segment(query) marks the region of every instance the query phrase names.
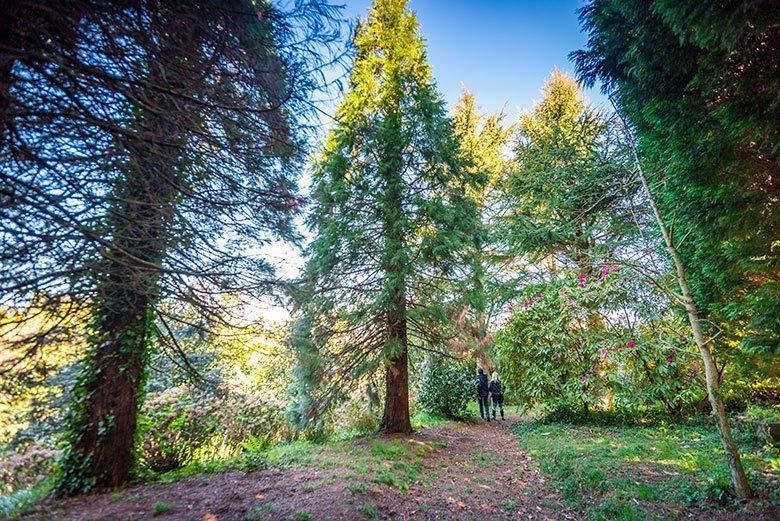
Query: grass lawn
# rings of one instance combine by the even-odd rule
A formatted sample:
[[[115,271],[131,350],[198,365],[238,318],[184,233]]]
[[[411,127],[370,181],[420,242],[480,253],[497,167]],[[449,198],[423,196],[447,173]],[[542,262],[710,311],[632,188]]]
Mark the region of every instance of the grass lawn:
[[[685,506],[711,510],[733,508],[737,506],[729,490],[729,475],[723,450],[715,427],[704,423],[673,424],[648,427],[633,426],[602,426],[531,422],[518,424],[513,428],[521,447],[538,461],[544,474],[561,490],[564,500],[568,505],[586,513],[593,520],[621,519],[626,520],[674,518]],[[780,461],[778,449],[763,444],[751,436],[737,432],[736,436],[751,483],[762,498],[746,508],[760,508],[768,502],[780,502]]]

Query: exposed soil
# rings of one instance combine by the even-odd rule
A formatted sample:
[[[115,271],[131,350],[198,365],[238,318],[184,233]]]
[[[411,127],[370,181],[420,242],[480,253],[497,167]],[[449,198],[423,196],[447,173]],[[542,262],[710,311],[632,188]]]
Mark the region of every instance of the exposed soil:
[[[517,441],[508,429],[508,423],[492,422],[434,427],[401,439],[437,445],[438,449],[427,454],[415,482],[405,491],[364,479],[356,490],[354,473],[344,468],[245,471],[192,476],[176,483],[139,485],[108,493],[96,493],[61,501],[46,501],[24,519],[103,520],[129,521],[141,519],[217,521],[240,520],[286,520],[297,514],[300,520],[347,520],[370,519],[427,520],[442,519],[475,520],[479,519],[570,520],[583,519],[582,515],[564,506],[558,491],[547,483],[534,463],[518,446]],[[717,519],[776,519],[779,510],[771,508],[752,515],[724,514]],[[702,518],[702,513],[661,511],[657,514],[685,519]],[[356,440],[355,451],[370,450],[367,440]]]
[[[367,480],[364,490],[355,491],[348,488],[347,470],[338,468],[329,469],[263,470],[194,476],[175,483],[141,485],[124,488],[120,492],[91,494],[67,500],[43,502],[27,519],[100,520],[135,520],[139,519],[220,521],[257,519],[284,520],[297,513],[308,510],[313,520],[392,519],[527,519],[532,520],[579,519],[579,515],[563,507],[557,492],[548,487],[536,466],[518,446],[506,423],[487,423],[434,427],[404,438],[434,444],[442,447],[426,456],[418,480],[406,492]],[[366,450],[358,441],[355,450]],[[170,507],[160,508],[161,502]]]

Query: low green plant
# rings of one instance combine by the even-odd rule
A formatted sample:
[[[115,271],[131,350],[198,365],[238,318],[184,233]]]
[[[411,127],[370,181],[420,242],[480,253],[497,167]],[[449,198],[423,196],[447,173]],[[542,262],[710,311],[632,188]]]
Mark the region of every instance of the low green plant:
[[[158,501],[153,504],[153,515],[157,516],[162,515],[171,511],[173,507],[173,505],[167,502],[163,501]]]
[[[257,521],[263,518],[267,514],[276,510],[276,506],[273,501],[269,501],[257,506],[256,506],[251,509],[242,517],[242,521]]]
[[[360,513],[369,519],[373,520],[378,518],[375,510],[373,506],[366,504],[359,508]]]
[[[440,414],[447,418],[455,418],[464,416],[469,400],[476,394],[472,368],[468,363],[454,360],[448,357],[440,357],[428,356],[423,364],[420,379],[420,389],[416,400],[423,411],[433,414]]]
[[[312,518],[310,512],[307,510],[300,510],[291,515],[287,519],[287,521],[311,521]]]

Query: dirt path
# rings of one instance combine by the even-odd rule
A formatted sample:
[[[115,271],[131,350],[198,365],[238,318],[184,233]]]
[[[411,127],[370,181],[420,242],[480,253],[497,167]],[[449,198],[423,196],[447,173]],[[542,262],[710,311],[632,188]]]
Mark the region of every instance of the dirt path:
[[[563,506],[557,493],[548,486],[534,463],[518,447],[517,441],[508,430],[508,422],[435,426],[410,436],[393,438],[411,446],[418,443],[436,447],[420,460],[414,470],[414,479],[405,491],[375,479],[359,479],[347,468],[303,468],[291,470],[261,470],[192,476],[176,483],[141,485],[106,494],[93,494],[65,501],[44,503],[29,519],[104,520],[135,520],[140,519],[217,521],[238,520],[273,520],[432,519],[527,519],[536,520],[579,519],[579,515]],[[371,449],[371,438],[354,441],[355,454]]]

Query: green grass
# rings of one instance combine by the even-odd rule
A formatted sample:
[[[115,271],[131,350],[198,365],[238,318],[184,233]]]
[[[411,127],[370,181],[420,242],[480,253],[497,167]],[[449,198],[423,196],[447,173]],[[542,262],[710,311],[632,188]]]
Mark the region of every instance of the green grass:
[[[365,504],[367,505],[362,505],[359,509],[360,513],[368,519],[374,520],[378,518],[375,510],[373,506]]]
[[[242,521],[256,521],[261,519],[268,513],[272,512],[276,510],[276,506],[273,501],[269,501],[254,507],[250,510],[242,517]]]
[[[154,503],[153,507],[153,515],[158,516],[167,513],[172,510],[172,506],[170,503],[163,501],[159,501]]]
[[[301,510],[291,515],[287,519],[287,521],[310,521],[312,518],[310,512],[306,510]]]
[[[53,476],[46,479],[34,487],[18,490],[8,495],[0,495],[0,519],[6,519],[13,520],[18,518],[25,512],[33,508],[35,504],[51,493],[55,485],[55,479]]]
[[[502,465],[503,463],[498,453],[492,450],[488,450],[475,453],[473,457],[480,468],[486,469]]]
[[[586,513],[593,520],[609,519],[630,520],[664,517],[665,507],[694,506],[707,509],[715,509],[735,506],[730,492],[729,473],[716,427],[700,423],[646,427],[575,425],[559,423],[544,424],[534,422],[514,426],[520,445],[539,462],[541,469],[560,488],[565,504]],[[780,466],[776,451],[763,446],[750,436],[737,434],[743,460],[755,490],[769,501],[780,501],[780,493],[777,488]]]

